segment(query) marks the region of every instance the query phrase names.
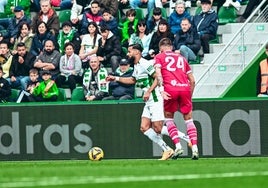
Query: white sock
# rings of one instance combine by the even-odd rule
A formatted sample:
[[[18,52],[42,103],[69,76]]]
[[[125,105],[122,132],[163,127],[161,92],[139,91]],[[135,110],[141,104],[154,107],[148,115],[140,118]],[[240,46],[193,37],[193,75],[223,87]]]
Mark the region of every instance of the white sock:
[[[145,135],[151,140],[157,144],[161,147],[163,151],[166,151],[170,149],[170,148],[164,141],[161,136],[156,133],[152,128],[150,128],[144,132],[144,136]]]
[[[198,150],[197,145],[193,145],[192,148],[192,152],[198,152]]]
[[[182,149],[182,147],[179,141],[176,145],[176,149]]]
[[[169,134],[166,126],[163,126],[161,132],[162,135],[166,135],[169,136]]]

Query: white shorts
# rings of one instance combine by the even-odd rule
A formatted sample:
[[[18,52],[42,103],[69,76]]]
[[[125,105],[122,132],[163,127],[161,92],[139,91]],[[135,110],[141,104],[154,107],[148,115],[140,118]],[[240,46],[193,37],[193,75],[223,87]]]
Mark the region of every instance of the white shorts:
[[[163,121],[165,119],[164,116],[163,102],[161,99],[160,101],[148,104],[145,105],[143,110],[142,117],[147,117],[145,118],[151,119],[152,122],[159,121]]]

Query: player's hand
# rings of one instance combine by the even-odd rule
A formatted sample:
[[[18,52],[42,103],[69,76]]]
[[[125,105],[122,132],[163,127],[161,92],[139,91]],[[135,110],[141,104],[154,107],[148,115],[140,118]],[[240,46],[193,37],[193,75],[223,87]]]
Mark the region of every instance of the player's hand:
[[[146,103],[148,101],[150,96],[150,92],[148,91],[146,91],[143,96],[143,99]]]
[[[109,75],[106,77],[106,81],[115,81],[115,76],[111,75]]]
[[[171,99],[171,95],[168,93],[164,91],[162,91],[161,94],[164,100],[168,100]]]

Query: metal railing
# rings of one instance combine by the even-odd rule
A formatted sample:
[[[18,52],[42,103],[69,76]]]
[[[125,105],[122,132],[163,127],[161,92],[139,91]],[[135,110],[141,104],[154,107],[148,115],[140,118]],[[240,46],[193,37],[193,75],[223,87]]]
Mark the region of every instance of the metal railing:
[[[235,79],[247,66],[261,49],[268,40],[267,33],[263,32],[266,28],[264,23],[267,22],[268,16],[268,5],[261,11],[261,7],[267,0],[263,0],[252,13],[248,19],[242,25],[237,23],[238,28],[236,33],[232,36],[228,43],[223,47],[219,53],[215,53],[215,58],[196,82],[196,86],[193,98],[219,97]],[[253,34],[254,38],[251,38]],[[209,91],[205,90],[209,89]]]

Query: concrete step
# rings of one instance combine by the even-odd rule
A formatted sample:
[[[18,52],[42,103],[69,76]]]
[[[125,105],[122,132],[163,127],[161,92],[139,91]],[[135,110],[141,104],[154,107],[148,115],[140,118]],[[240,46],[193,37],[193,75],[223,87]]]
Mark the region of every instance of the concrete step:
[[[246,53],[251,51],[254,52],[261,46],[263,46],[261,45],[267,41],[261,40],[263,41],[257,41],[257,40],[253,42],[255,43],[245,44],[244,47],[240,44],[231,44],[227,52],[231,54],[237,54],[242,52],[243,49],[245,52]],[[210,53],[218,53],[222,51],[224,49],[225,45],[225,44],[221,43],[223,44],[210,44]]]
[[[255,53],[246,53],[245,52],[244,57],[242,53],[234,53],[232,54],[228,54],[227,56],[223,56],[219,57],[218,61],[222,61],[222,64],[227,65],[237,64],[241,64],[243,61],[248,62],[250,62]],[[214,61],[218,54],[216,53],[212,53],[208,54],[205,54],[204,59],[204,64],[210,64]]]
[[[228,23],[230,24],[223,25],[219,25],[217,33],[219,34],[234,33],[234,34],[242,27],[243,23]],[[245,28],[244,30],[250,32],[255,32],[260,31],[267,32],[268,30],[268,23],[249,23]]]
[[[268,32],[264,31],[258,31],[254,32],[250,32],[246,33],[245,38],[244,36],[245,40],[246,38],[245,43],[249,44],[250,43],[254,43],[256,40],[256,36],[257,36],[259,41],[262,40],[266,40],[268,35]],[[227,44],[234,36],[234,34],[224,34],[221,36],[222,42],[223,43]],[[240,40],[240,37],[236,40],[236,41]]]

